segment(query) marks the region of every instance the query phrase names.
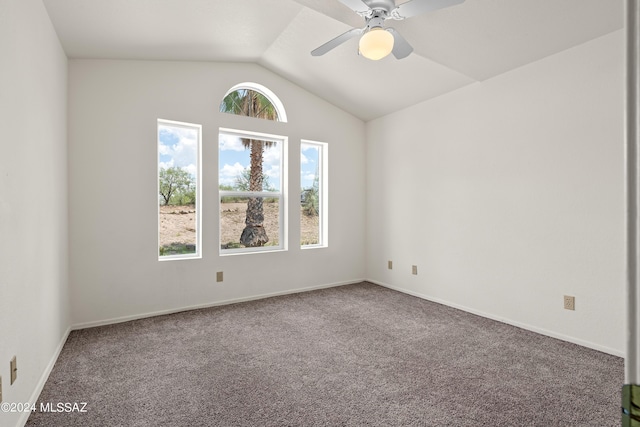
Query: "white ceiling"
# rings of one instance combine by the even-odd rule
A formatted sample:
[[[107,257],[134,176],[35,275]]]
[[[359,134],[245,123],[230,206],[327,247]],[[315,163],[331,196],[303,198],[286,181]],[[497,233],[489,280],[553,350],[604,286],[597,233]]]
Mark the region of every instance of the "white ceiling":
[[[375,63],[357,55],[357,37],[320,57],[311,57],[310,51],[354,26],[363,27],[364,20],[337,0],[43,0],[65,51],[70,58],[94,58],[255,62],[279,74],[309,91],[364,120],[370,120],[475,82],[484,80],[609,33],[623,27],[623,0],[467,0],[462,4],[400,21],[389,21],[414,47],[414,54],[397,61],[392,55]]]

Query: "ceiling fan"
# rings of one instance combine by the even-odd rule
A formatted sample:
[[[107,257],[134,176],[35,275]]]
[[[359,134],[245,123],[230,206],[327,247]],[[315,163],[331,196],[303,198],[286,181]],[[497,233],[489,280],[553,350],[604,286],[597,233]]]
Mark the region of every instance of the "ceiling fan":
[[[361,36],[359,43],[359,54],[369,59],[376,60],[381,59],[392,53],[398,59],[405,58],[413,51],[413,47],[393,28],[383,26],[386,19],[403,20],[424,13],[456,5],[464,2],[466,0],[412,0],[396,6],[395,0],[338,0],[365,19],[367,25],[363,28],[354,28],[329,41],[311,52],[312,56],[321,56],[345,42],[357,36]]]

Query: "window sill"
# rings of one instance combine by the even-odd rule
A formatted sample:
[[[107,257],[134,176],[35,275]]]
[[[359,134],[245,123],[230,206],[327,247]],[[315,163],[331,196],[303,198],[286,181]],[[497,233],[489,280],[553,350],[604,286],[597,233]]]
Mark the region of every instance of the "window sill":
[[[268,253],[285,252],[288,250],[285,248],[279,248],[275,247],[273,248],[259,248],[249,249],[245,248],[237,249],[229,249],[220,251],[219,256],[229,256],[246,255],[261,254]]]
[[[170,261],[191,260],[202,259],[202,255],[200,254],[189,254],[187,255],[168,255],[157,258],[159,259],[157,260],[161,262]]]
[[[316,245],[305,245],[300,247],[302,251],[303,250],[308,250],[317,249],[328,248],[328,245],[323,244],[320,244]]]

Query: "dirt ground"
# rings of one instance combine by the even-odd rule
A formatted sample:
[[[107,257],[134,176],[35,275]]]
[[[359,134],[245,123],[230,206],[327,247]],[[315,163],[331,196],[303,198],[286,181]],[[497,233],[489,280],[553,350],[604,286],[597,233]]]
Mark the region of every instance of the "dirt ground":
[[[160,206],[160,246],[165,247],[174,244],[195,244],[195,210],[194,206]]]
[[[195,245],[195,208],[191,206],[160,206],[160,245],[165,247],[173,244],[190,245]],[[222,220],[220,241],[222,245],[238,245],[240,236],[245,225],[246,203],[222,203],[220,213]],[[264,225],[270,240],[269,245],[278,245],[278,203],[264,203],[265,220]],[[310,217],[301,213],[301,244],[311,244],[318,242],[318,216]],[[203,224],[207,229],[209,224]],[[290,223],[290,228],[295,225]]]

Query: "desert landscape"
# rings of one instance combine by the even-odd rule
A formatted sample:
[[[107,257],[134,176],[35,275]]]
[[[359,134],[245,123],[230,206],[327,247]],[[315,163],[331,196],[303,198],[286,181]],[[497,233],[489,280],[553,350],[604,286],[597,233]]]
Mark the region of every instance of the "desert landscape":
[[[160,255],[169,255],[189,253],[195,252],[195,207],[191,205],[171,205],[167,206],[160,206]],[[220,243],[223,248],[239,248],[244,247],[238,242],[244,226],[247,204],[243,202],[221,203],[220,213],[221,221],[221,228]],[[278,244],[279,211],[277,202],[264,203],[265,228],[270,240],[267,246]],[[308,216],[303,213],[301,207],[301,245],[315,244],[318,242],[319,216]],[[209,224],[202,225],[208,228]]]

